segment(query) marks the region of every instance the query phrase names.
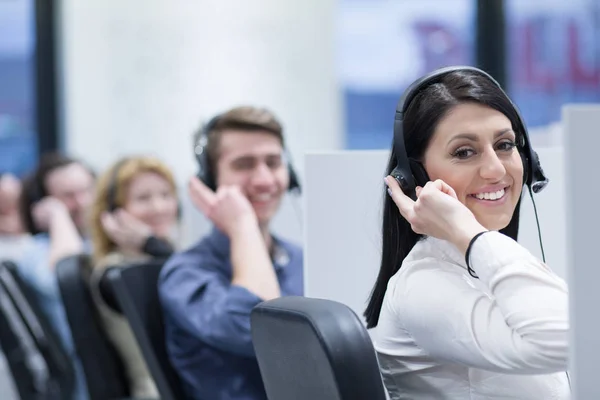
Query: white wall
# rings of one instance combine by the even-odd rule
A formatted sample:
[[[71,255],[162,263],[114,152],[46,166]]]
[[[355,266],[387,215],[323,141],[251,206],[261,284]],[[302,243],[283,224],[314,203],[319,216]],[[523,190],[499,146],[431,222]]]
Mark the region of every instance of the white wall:
[[[384,192],[383,179],[389,151],[338,151],[306,154],[305,237],[305,288],[307,296],[330,299],[346,304],[361,317],[379,269],[381,245],[381,211]],[[540,222],[546,259],[549,266],[565,279],[567,272],[566,264],[565,195],[563,152],[561,148],[544,148],[537,151],[550,183],[543,191],[535,196]],[[535,254],[540,255],[537,228],[529,195],[523,195],[519,242]]]
[[[302,177],[303,153],[308,150],[340,148],[342,144],[341,99],[335,79],[334,60],[334,0],[307,0],[300,2],[286,2],[278,0],[210,0],[179,2],[168,0],[123,1],[119,0],[63,0],[60,13],[61,29],[61,69],[63,108],[62,126],[64,147],[70,153],[83,157],[100,170],[119,156],[131,153],[151,153],[161,157],[173,167],[182,186],[196,169],[192,152],[192,131],[211,114],[240,103],[251,103],[270,107],[283,120],[289,147]],[[296,212],[285,206],[283,215],[276,224],[284,234],[299,240],[301,236]],[[188,229],[196,236],[207,227],[195,213],[188,213]]]

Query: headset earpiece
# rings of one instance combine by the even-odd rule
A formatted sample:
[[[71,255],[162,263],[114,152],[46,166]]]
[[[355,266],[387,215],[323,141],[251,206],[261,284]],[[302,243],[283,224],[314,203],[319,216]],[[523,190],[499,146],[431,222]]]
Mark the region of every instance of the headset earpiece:
[[[422,163],[411,158],[409,161],[412,173],[415,181],[415,185],[423,187],[430,179]]]
[[[411,174],[406,174],[400,167],[396,166],[390,175],[395,179],[402,190],[406,195],[415,201],[417,200],[416,193],[416,185],[414,185],[414,179]]]
[[[284,159],[287,166],[289,179],[288,191],[293,192],[299,194],[301,193],[301,186],[299,178],[293,166],[290,153],[285,147],[284,150]]]
[[[534,193],[538,193],[544,189],[550,181],[546,177],[542,168],[537,152],[532,151],[532,165],[534,166],[532,174],[532,179],[531,188]]]
[[[42,200],[45,194],[45,190],[43,186],[43,182],[40,182],[40,179],[36,176],[34,176],[31,183],[31,186],[28,192],[29,198],[32,205],[36,204]]]
[[[301,187],[298,176],[290,163],[288,163],[289,184],[288,191],[293,192],[295,192],[299,194],[301,193]]]
[[[111,213],[117,210],[118,206],[117,202],[118,176],[120,171],[122,167],[130,158],[124,158],[117,163],[113,168],[109,181],[107,189],[107,211]]]
[[[212,118],[205,124],[201,128],[195,138],[194,151],[198,166],[197,178],[213,191],[216,191],[216,182],[208,158],[207,149],[209,138],[209,134],[214,128],[218,122],[222,114],[218,114]]]
[[[410,177],[406,174],[397,166],[390,175],[395,178],[403,192],[409,197],[415,201],[417,200],[416,191],[416,187],[419,186],[423,187],[430,179],[425,169],[421,163],[413,159],[409,159],[409,163],[411,171]]]

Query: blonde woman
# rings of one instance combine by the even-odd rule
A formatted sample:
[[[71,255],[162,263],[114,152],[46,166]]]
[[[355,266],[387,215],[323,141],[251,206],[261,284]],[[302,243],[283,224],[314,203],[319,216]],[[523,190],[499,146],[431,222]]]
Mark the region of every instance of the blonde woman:
[[[92,293],[103,322],[107,335],[121,356],[129,382],[132,396],[139,398],[158,398],[158,393],[128,322],[121,312],[103,278],[106,268],[124,266],[154,257],[167,257],[173,252],[173,239],[178,220],[178,202],[175,181],[169,168],[156,158],[140,156],[125,158],[113,165],[99,180],[97,187],[97,194],[93,205],[91,226],[92,232],[94,269],[90,283]]]

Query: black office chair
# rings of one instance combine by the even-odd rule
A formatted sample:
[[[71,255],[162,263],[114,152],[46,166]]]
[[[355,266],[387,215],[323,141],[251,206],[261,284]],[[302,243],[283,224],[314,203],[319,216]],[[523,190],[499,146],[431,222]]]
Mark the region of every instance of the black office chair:
[[[275,400],[385,400],[386,396],[373,344],[366,329],[353,311],[343,304],[328,300],[300,297],[283,297],[262,303],[255,307],[251,314],[251,323],[253,343],[268,397]]]
[[[75,372],[70,358],[59,339],[40,308],[32,290],[21,278],[15,265],[10,262],[2,262],[0,266],[0,280],[5,306],[14,305],[10,310],[10,314],[6,312],[9,308],[3,307],[3,322],[20,320],[22,324],[13,324],[12,328],[20,326],[15,333],[21,343],[6,341],[10,334],[6,329],[2,335],[5,340],[2,346],[9,345],[10,349],[5,349],[10,367],[12,362],[17,369],[11,371],[16,374],[15,380],[26,377],[25,367],[30,370],[29,374],[33,380],[31,384],[24,384],[30,388],[23,389],[27,392],[34,387],[30,398],[57,399],[68,399],[72,397],[75,385]],[[21,352],[27,352],[25,366],[16,366],[12,351]],[[18,391],[22,389],[21,382],[17,382]],[[35,352],[40,355],[36,357]]]
[[[50,382],[48,368],[40,352],[35,346],[34,341],[30,336],[26,327],[3,285],[0,285],[0,344],[20,399],[43,399],[47,397],[48,391],[54,389],[53,382]]]
[[[85,255],[77,255],[60,260],[56,266],[57,278],[67,317],[70,326],[75,347],[81,362],[86,379],[90,400],[110,400],[128,397],[130,393],[122,362],[115,349],[106,336],[102,326],[99,315],[89,289],[90,276],[92,271],[89,256]]]
[[[119,304],[129,322],[160,395],[162,400],[178,400],[185,399],[178,376],[172,367],[166,349],[163,321],[157,286],[158,277],[165,260],[155,260],[145,263],[122,267],[109,268],[107,275]]]

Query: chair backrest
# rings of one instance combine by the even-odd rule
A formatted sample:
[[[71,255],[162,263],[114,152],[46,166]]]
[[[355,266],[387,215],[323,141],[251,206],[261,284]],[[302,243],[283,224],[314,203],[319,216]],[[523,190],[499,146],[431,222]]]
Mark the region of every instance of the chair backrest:
[[[38,380],[35,386],[44,386],[43,393],[44,398],[68,399],[72,397],[75,385],[75,373],[73,365],[57,334],[53,329],[46,316],[42,311],[31,288],[21,278],[15,264],[5,261],[0,264],[0,284],[5,299],[4,306],[12,305],[11,314],[4,313],[4,318],[13,322],[12,328],[19,326],[17,334],[20,341],[20,351],[28,352],[29,361],[27,363],[34,379]],[[4,349],[10,364],[11,355]],[[18,374],[24,374],[23,370],[19,370]],[[3,312],[7,312],[8,308],[4,307]],[[13,346],[12,350],[17,350]]]
[[[78,255],[65,258],[59,261],[56,266],[57,278],[67,317],[70,326],[74,344],[85,374],[90,400],[106,400],[126,397],[130,394],[123,365],[114,347],[109,341],[101,324],[100,318],[90,292],[89,283],[92,270],[89,255]]]
[[[373,344],[366,329],[353,311],[348,307],[340,303],[328,300],[300,297],[283,297],[262,303],[255,307],[251,314],[251,322],[253,343],[268,397],[269,399],[286,400],[385,400],[386,396]]]
[[[43,399],[47,392],[46,388],[49,381],[49,372],[41,354],[36,347],[15,306],[3,285],[0,284],[0,345],[5,355],[6,361],[13,379],[14,384],[21,399]]]
[[[136,264],[124,267],[110,268],[107,273],[115,295],[124,314],[129,322],[160,395],[162,400],[176,400],[184,398],[180,381],[169,360],[166,347],[161,305],[158,294],[158,277],[165,260],[153,260],[142,264]]]

